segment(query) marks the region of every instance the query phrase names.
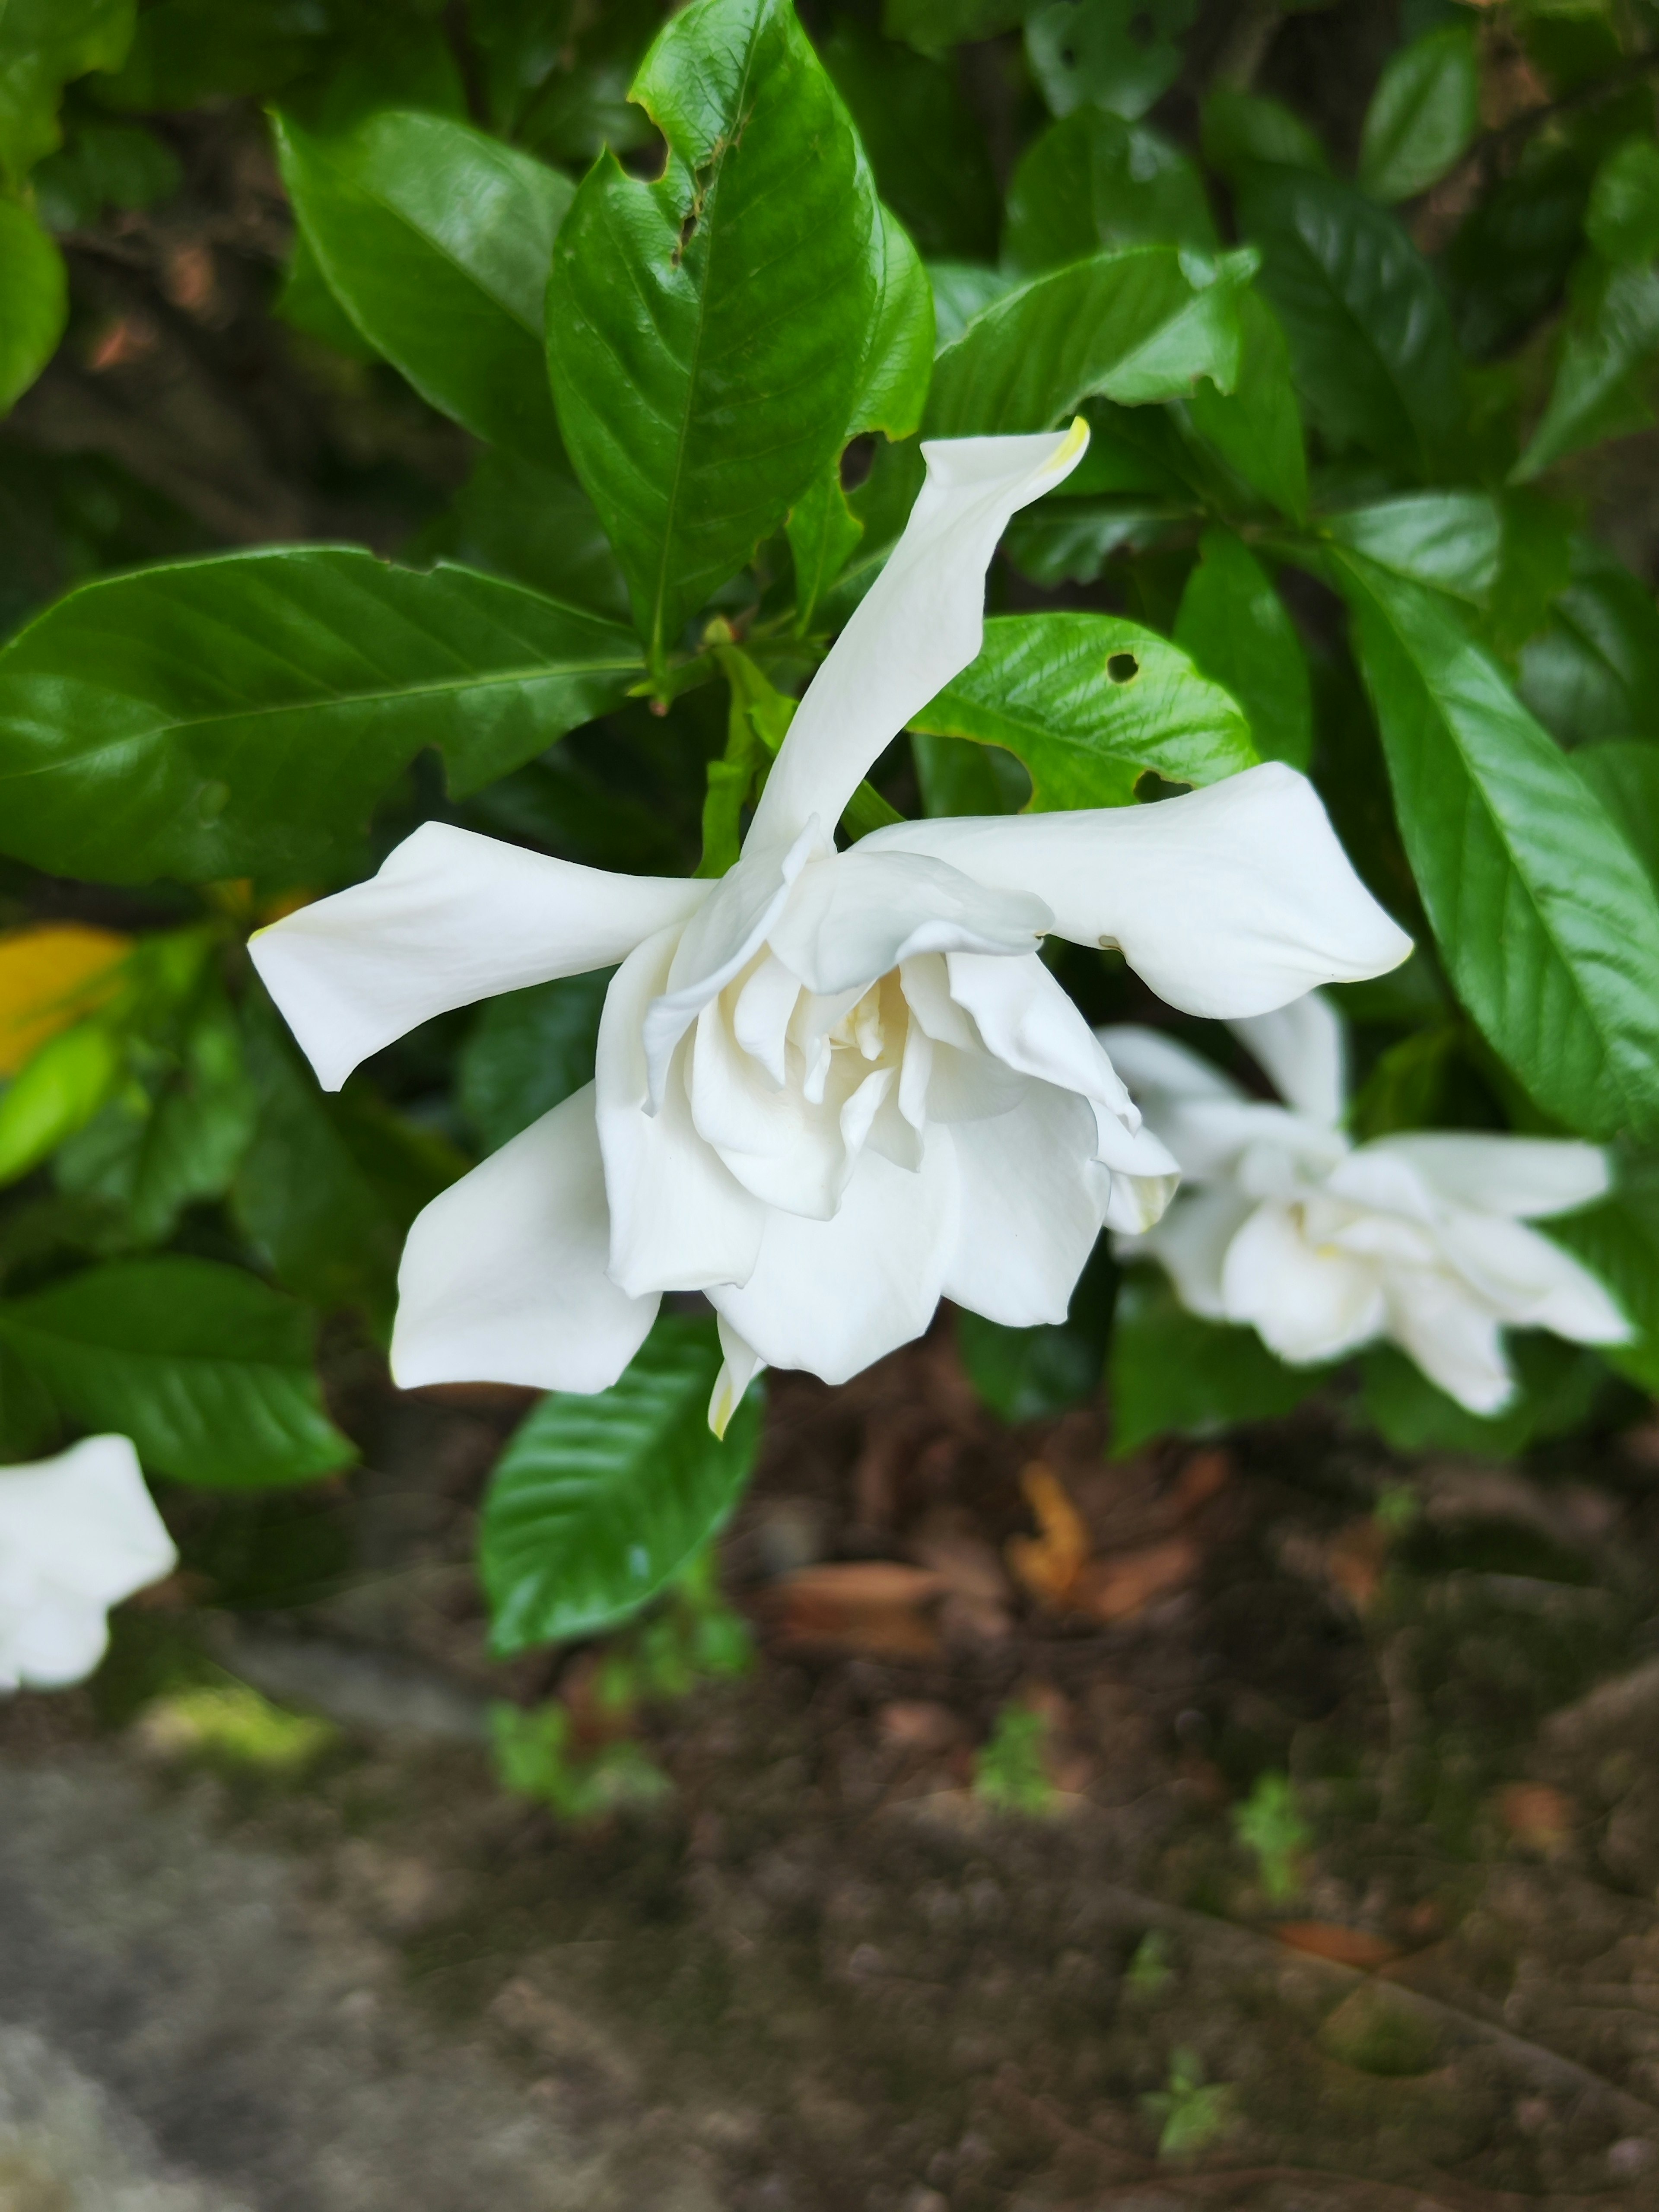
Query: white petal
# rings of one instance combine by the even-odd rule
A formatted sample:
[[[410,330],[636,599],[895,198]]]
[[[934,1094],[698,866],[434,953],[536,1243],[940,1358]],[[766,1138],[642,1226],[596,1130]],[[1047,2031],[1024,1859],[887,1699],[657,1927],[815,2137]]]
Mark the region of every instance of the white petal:
[[[1273,1352],[1291,1364],[1305,1364],[1334,1358],[1376,1336],[1384,1326],[1388,1313],[1376,1267],[1328,1246],[1316,1249],[1300,1232],[1290,1209],[1265,1203],[1242,1226],[1230,1243],[1222,1271],[1223,1296],[1229,1319],[1252,1325]]]
[[[1550,1216],[1589,1203],[1607,1193],[1610,1179],[1607,1155],[1596,1147],[1573,1141],[1474,1133],[1451,1132],[1392,1135],[1377,1140],[1370,1150],[1391,1152],[1406,1160],[1440,1196],[1482,1212],[1523,1218]]]
[[[1246,1096],[1242,1088],[1208,1060],[1165,1033],[1134,1024],[1099,1027],[1094,1033],[1131,1093],[1150,1115],[1154,1114],[1147,1098],[1156,1093],[1170,1102],[1194,1099],[1243,1101]]]
[[[672,927],[641,946],[624,962],[607,992],[596,1054],[596,1114],[611,1212],[609,1272],[614,1283],[632,1296],[745,1280],[756,1263],[766,1218],[765,1206],[739,1184],[696,1130],[684,1080],[685,1044],[669,1066],[659,1109],[651,1113],[642,1024],[647,1009],[662,991],[678,936]]]
[[[1163,1217],[1146,1234],[1126,1236],[1116,1248],[1125,1261],[1144,1255],[1154,1257],[1167,1271],[1184,1306],[1201,1317],[1218,1322],[1228,1318],[1223,1289],[1223,1272],[1227,1251],[1235,1236],[1255,1210],[1254,1202],[1224,1184],[1212,1188],[1183,1190]]]
[[[655,1296],[629,1297],[608,1279],[610,1221],[590,1084],[537,1121],[424,1208],[410,1231],[398,1274],[399,1300],[391,1352],[394,1380],[404,1389],[443,1382],[489,1381],[587,1393],[605,1389],[619,1376],[649,1331],[659,1302]]]
[[[1440,1246],[1446,1257],[1497,1316],[1508,1325],[1546,1328],[1572,1341],[1615,1344],[1630,1340],[1631,1326],[1599,1279],[1571,1255],[1523,1222],[1459,1208],[1440,1229]]]
[[[1346,1097],[1345,1037],[1340,1018],[1332,1003],[1316,990],[1272,1012],[1233,1022],[1232,1030],[1271,1079],[1283,1099],[1297,1113],[1327,1127],[1336,1127],[1343,1117]]]
[[[1411,942],[1376,903],[1349,865],[1312,785],[1283,763],[1269,763],[1173,799],[1125,808],[979,818],[951,817],[892,825],[864,840],[862,849],[932,853],[988,884],[1033,890],[1054,909],[1057,933],[1080,944],[1119,945],[1131,967],[1164,1000],[1191,1014],[1232,1018],[1268,1012],[1322,983],[1373,976],[1400,964]]]
[[[742,1287],[713,1287],[710,1301],[770,1366],[804,1369],[830,1382],[842,1382],[899,1346],[923,1334],[933,1316],[957,1237],[957,1174],[949,1132],[929,1132],[920,1172],[907,1172],[872,1150],[863,1154],[835,1218],[820,1223],[777,1211],[769,1214],[759,1261]]]
[[[985,574],[1002,532],[1014,512],[1063,481],[1084,454],[1088,432],[1079,420],[1068,433],[931,442],[921,447],[928,475],[892,555],[808,687],[763,793],[751,834],[761,838],[791,837],[813,816],[833,826],[876,757],[914,715],[978,654],[982,637]]]
[[[710,1400],[708,1419],[709,1427],[717,1437],[723,1438],[734,1412],[756,1375],[762,1371],[766,1364],[722,1316],[717,1316],[717,1328],[724,1360]]]
[[[360,1061],[438,1013],[524,986],[611,965],[666,925],[695,914],[714,887],[701,880],[627,877],[580,866],[432,821],[397,847],[374,878],[300,909],[252,937],[249,951],[261,977],[326,1089],[337,1089]]]
[[[1502,1412],[1514,1396],[1514,1383],[1504,1351],[1501,1327],[1487,1308],[1449,1276],[1425,1272],[1395,1276],[1389,1282],[1388,1333],[1436,1385],[1470,1412],[1487,1418]]]
[[[823,1219],[834,1213],[852,1166],[841,1121],[857,1079],[845,1055],[830,1073],[830,1095],[818,1103],[809,1102],[798,1085],[776,1085],[765,1068],[738,1045],[727,1018],[728,999],[723,996],[702,1009],[687,1052],[691,1119],[696,1135],[713,1149],[731,1175],[761,1202]],[[672,1115],[674,1105],[665,1098],[663,1116]]]
[[[106,1435],[88,1438],[54,1459],[0,1470],[0,1686],[58,1687],[82,1679],[94,1669],[106,1645],[105,1609],[168,1573],[177,1563],[177,1554],[143,1481],[134,1447],[125,1437]]]
[[[1033,1082],[1019,1108],[994,1120],[959,1123],[950,1130],[960,1176],[960,1226],[957,1248],[944,1279],[944,1295],[995,1322],[1018,1328],[1065,1321],[1073,1291],[1104,1219],[1112,1177],[1094,1161],[1095,1121],[1086,1101],[1070,1091]]]
[[[0,1687],[26,1686],[46,1691],[67,1687],[87,1679],[97,1668],[108,1645],[106,1607],[77,1592],[42,1585],[21,1618],[0,1635]]]
[[[1025,892],[991,890],[946,864],[919,855],[872,853],[862,844],[807,865],[768,939],[771,950],[813,993],[826,996],[866,987],[903,961],[933,953],[963,951],[989,955],[1033,954],[1054,918],[1042,899]]]

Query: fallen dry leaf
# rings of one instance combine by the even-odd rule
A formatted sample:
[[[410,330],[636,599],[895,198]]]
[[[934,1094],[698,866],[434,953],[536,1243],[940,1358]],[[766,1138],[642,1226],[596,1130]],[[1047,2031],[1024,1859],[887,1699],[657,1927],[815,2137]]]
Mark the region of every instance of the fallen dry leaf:
[[[1133,1618],[1155,1599],[1183,1587],[1195,1577],[1202,1561],[1199,1547],[1190,1537],[1179,1536],[1131,1551],[1117,1553],[1088,1563],[1074,1578],[1068,1590],[1069,1607],[1103,1623]]]
[[[905,1656],[933,1656],[939,1649],[937,1629],[922,1610],[945,1589],[941,1577],[930,1571],[890,1561],[873,1560],[820,1565],[802,1569],[775,1585],[767,1598],[781,1640],[792,1644],[828,1644],[863,1652]]]
[[[1040,1461],[1030,1462],[1021,1470],[1020,1481],[1039,1527],[1036,1538],[1011,1538],[1006,1552],[1012,1573],[1032,1596],[1050,1609],[1066,1610],[1077,1575],[1089,1557],[1091,1542],[1087,1528],[1073,1502],[1053,1470]]]
[[[1337,1534],[1326,1550],[1325,1565],[1328,1577],[1358,1613],[1364,1613],[1376,1600],[1387,1557],[1388,1533],[1374,1517],[1368,1516],[1352,1522]]]
[[[1580,1815],[1573,1799],[1548,1784],[1519,1783],[1505,1786],[1498,1793],[1497,1809],[1504,1826],[1517,1841],[1533,1849],[1548,1850],[1565,1841],[1577,1826]]]
[[[884,1741],[897,1748],[928,1752],[940,1752],[956,1742],[963,1733],[961,1722],[948,1706],[929,1700],[894,1700],[880,1707],[877,1716],[878,1726]]]
[[[1231,1482],[1234,1470],[1231,1454],[1219,1448],[1208,1448],[1190,1455],[1182,1466],[1174,1487],[1174,1504],[1183,1519],[1196,1510]]]
[[[1375,1935],[1340,1923],[1302,1921],[1274,1923],[1272,1932],[1279,1941],[1294,1950],[1369,1972],[1395,1961],[1403,1955],[1396,1946]]]

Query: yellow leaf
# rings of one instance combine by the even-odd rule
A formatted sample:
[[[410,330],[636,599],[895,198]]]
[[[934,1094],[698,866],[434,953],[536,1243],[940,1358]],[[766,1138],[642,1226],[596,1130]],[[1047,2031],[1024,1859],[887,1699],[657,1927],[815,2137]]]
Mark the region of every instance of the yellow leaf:
[[[108,997],[115,986],[115,971],[131,949],[130,938],[82,924],[46,924],[0,933],[0,1076],[11,1076],[53,1036]]]

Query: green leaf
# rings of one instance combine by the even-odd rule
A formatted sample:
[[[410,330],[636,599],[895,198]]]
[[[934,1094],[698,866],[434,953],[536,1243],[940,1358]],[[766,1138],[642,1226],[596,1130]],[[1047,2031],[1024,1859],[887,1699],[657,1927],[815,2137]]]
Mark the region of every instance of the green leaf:
[[[146,112],[184,111],[213,97],[262,97],[289,82],[318,58],[331,23],[322,0],[239,0],[229,9],[223,0],[156,0],[142,11],[124,66],[97,90],[100,101],[112,107]]]
[[[1007,266],[1030,274],[1092,256],[1103,248],[1154,242],[1185,246],[1213,254],[1218,242],[1200,177],[1192,162],[1156,132],[1091,106],[1081,108],[1044,131],[1024,152],[1010,184],[1003,258]]]
[[[956,1316],[957,1344],[968,1376],[980,1398],[1002,1420],[1012,1424],[1049,1419],[1093,1397],[1101,1386],[1119,1279],[1109,1240],[1102,1238],[1079,1279],[1064,1323],[1020,1328],[1004,1326],[963,1308]]]
[[[0,198],[0,413],[6,412],[38,377],[55,350],[68,317],[67,281],[63,258],[57,246],[27,208]]]
[[[1599,276],[1569,317],[1552,392],[1541,418],[1511,474],[1511,481],[1526,482],[1567,454],[1609,437],[1645,428],[1653,414],[1634,376],[1659,345],[1659,272],[1648,265],[1616,267]]]
[[[1528,488],[1508,488],[1502,495],[1499,567],[1486,602],[1482,637],[1507,664],[1516,662],[1527,643],[1547,626],[1553,603],[1570,581],[1575,513],[1570,506]]]
[[[1541,1108],[1589,1137],[1659,1128],[1659,903],[1639,865],[1571,763],[1513,696],[1492,659],[1468,639],[1441,598],[1350,555],[1336,556],[1339,580],[1355,612],[1358,653],[1379,723],[1402,836],[1450,980],[1488,1041]]]
[[[484,1004],[457,1061],[459,1103],[487,1152],[492,1152],[592,1079],[599,1021],[613,969],[602,969],[501,994]]]
[[[1236,386],[1229,393],[1207,382],[1198,385],[1185,402],[1193,430],[1207,442],[1244,482],[1292,520],[1304,521],[1308,511],[1308,470],[1303,423],[1291,378],[1289,350],[1283,331],[1270,308],[1254,289],[1242,292],[1237,301],[1243,343]]]
[[[1330,1367],[1294,1368],[1279,1362],[1252,1329],[1210,1322],[1185,1311],[1159,1272],[1135,1267],[1126,1276],[1119,1293],[1108,1369],[1112,1456],[1123,1457],[1164,1434],[1206,1435],[1242,1421],[1277,1418],[1289,1413],[1330,1376]]]
[[[689,616],[740,567],[840,449],[862,386],[867,343],[881,295],[886,246],[872,182],[849,118],[786,0],[696,0],[665,26],[632,89],[669,143],[665,168],[654,182],[632,177],[607,153],[585,179],[556,244],[548,301],[548,355],[566,445],[623,562],[652,671],[661,672]]]
[[[125,883],[167,876],[187,881],[296,872],[322,865],[418,750],[438,746],[455,793],[474,790],[615,703],[640,670],[638,649],[627,632],[507,583],[453,568],[423,575],[392,568],[356,549],[276,549],[168,565],[84,585],[36,619],[0,651],[0,848],[56,872]]]
[[[575,194],[562,174],[458,120],[426,112],[377,112],[336,137],[316,137],[289,114],[277,118],[277,143],[283,173],[304,237],[330,287],[365,340],[394,365],[430,404],[487,441],[545,461],[561,452],[542,346],[544,301],[556,235]]]
[[[378,110],[415,110],[465,121],[469,110],[466,88],[442,21],[421,0],[413,9],[407,0],[351,0],[336,14],[335,33],[314,70],[286,89],[283,105],[309,131],[327,137],[348,129]]]
[[[1415,198],[1440,179],[1471,143],[1479,125],[1479,52],[1474,24],[1456,21],[1431,31],[1396,52],[1385,64],[1364,121],[1359,160],[1361,189],[1382,202],[1391,203]]]
[[[786,527],[795,572],[796,633],[805,635],[811,630],[814,609],[845,567],[863,536],[863,525],[852,512],[842,488],[838,462],[832,462],[790,511]]]
[[[91,1268],[29,1297],[0,1303],[0,1339],[45,1386],[69,1419],[83,1429],[127,1433],[149,1466],[183,1481],[212,1487],[248,1489],[307,1480],[340,1468],[355,1456],[351,1443],[326,1419],[312,1364],[313,1322],[306,1310],[239,1269],[198,1259],[169,1255]]]
[[[1456,491],[1403,495],[1323,517],[1320,531],[1334,543],[1361,556],[1376,567],[1477,605],[1488,599],[1498,576],[1503,522],[1497,503],[1487,495]]]
[[[183,167],[171,149],[149,130],[128,126],[82,123],[75,129],[66,146],[41,162],[32,179],[40,218],[48,228],[58,231],[94,227],[106,207],[140,210],[174,196],[183,182]]]
[[[1032,788],[1030,775],[1016,758],[1001,747],[915,731],[911,735],[912,756],[922,798],[924,815],[933,817],[955,815],[983,816],[1018,812],[1028,804]]]
[[[725,1521],[749,1476],[760,1429],[761,1397],[752,1391],[735,1412],[722,1442],[708,1427],[706,1413],[722,1359],[713,1322],[665,1312],[621,1380],[597,1396],[550,1393],[518,1431],[498,1464],[483,1507],[480,1565],[493,1617],[492,1648],[503,1656],[538,1644],[592,1634],[626,1619],[663,1588]]]
[[[1464,410],[1460,368],[1447,311],[1431,272],[1395,219],[1348,185],[1303,172],[1261,170],[1247,178],[1238,198],[1243,234],[1263,250],[1261,284],[1285,329],[1297,384],[1316,419],[1334,445],[1357,444],[1419,475],[1456,462]]]
[[[240,1032],[222,988],[214,981],[199,994],[177,1040],[155,1033],[129,1041],[129,1065],[137,1062],[137,1076],[58,1152],[53,1177],[63,1192],[104,1202],[119,1213],[125,1243],[137,1246],[159,1244],[171,1235],[185,1206],[224,1195],[253,1132],[254,1097],[243,1061]]]
[[[842,15],[821,50],[823,63],[849,111],[872,167],[880,193],[925,255],[973,258],[995,252],[1000,199],[983,131],[959,93],[951,71],[934,60],[879,38],[866,27]]]
[[[846,431],[847,437],[879,430],[891,441],[910,437],[920,426],[932,373],[936,336],[931,287],[913,242],[890,212],[879,207],[871,248],[872,263],[878,270],[878,290],[874,316],[869,330],[860,381]]]
[[[1623,1163],[1615,1190],[1596,1206],[1547,1224],[1550,1237],[1580,1259],[1611,1291],[1638,1334],[1629,1344],[1601,1347],[1602,1359],[1651,1393],[1659,1394],[1659,1161],[1649,1154]]]
[[[990,305],[937,358],[926,424],[928,435],[939,437],[1038,431],[1051,427],[1094,394],[1131,406],[1181,395],[1205,377],[1230,392],[1237,376],[1242,346],[1237,300],[1254,265],[1249,255],[1232,254],[1200,269],[1166,246],[1145,246],[1101,255],[1037,277]]]
[[[1032,11],[1026,20],[1026,51],[1033,71],[1053,112],[1062,118],[1086,102],[1131,119],[1143,114],[1175,82],[1182,62],[1176,39],[1188,28],[1196,12],[1197,0],[1052,0]]]
[[[1329,173],[1329,160],[1320,139],[1292,111],[1277,100],[1224,84],[1217,87],[1206,98],[1201,115],[1200,137],[1203,153],[1209,165],[1233,182],[1239,181],[1249,167],[1264,164],[1308,169],[1320,174]]]
[[[35,162],[61,143],[56,115],[63,84],[89,71],[118,69],[134,33],[134,0],[9,0],[0,14],[0,177],[17,186]],[[7,316],[0,310],[0,332],[6,328]]]
[[[1294,624],[1267,575],[1243,543],[1231,531],[1212,527],[1200,539],[1200,560],[1187,580],[1176,623],[1175,639],[1200,672],[1231,693],[1244,708],[1256,753],[1261,759],[1279,759],[1305,771],[1312,743],[1312,696],[1307,660]]]
[[[1639,741],[1612,741],[1584,747],[1572,754],[1572,763],[1596,794],[1609,817],[1644,866],[1650,880],[1659,888],[1659,746]]]
[[[1024,763],[1032,776],[1034,811],[1132,804],[1139,780],[1150,769],[1170,782],[1198,785],[1217,781],[1258,762],[1244,713],[1232,696],[1200,674],[1186,653],[1153,632],[1120,617],[1080,611],[992,618],[978,659],[915,718],[911,726],[922,732],[1001,746]]]
[[[1525,149],[1517,168],[1479,203],[1455,236],[1443,263],[1459,344],[1474,360],[1487,361],[1507,349],[1556,303],[1582,244],[1581,226],[1590,185],[1586,163],[1577,148],[1535,141]]]
[[[1650,136],[1627,138],[1602,161],[1592,186],[1584,228],[1591,246],[1609,263],[1650,263],[1659,254],[1659,149]]]
[[[1558,600],[1549,623],[1522,652],[1520,691],[1528,708],[1565,744],[1575,745],[1611,737],[1659,736],[1659,614],[1650,593],[1609,550],[1587,538],[1577,541],[1571,554],[1571,582]]]
[[[995,267],[955,262],[933,262],[927,268],[934,301],[937,346],[942,348],[954,341],[974,319],[995,301],[1013,289],[1016,281],[1009,273]]]
[[[1519,1388],[1515,1401],[1494,1418],[1474,1415],[1432,1383],[1405,1353],[1389,1343],[1374,1346],[1363,1355],[1363,1408],[1389,1445],[1397,1451],[1453,1451],[1498,1458],[1516,1455],[1534,1442],[1578,1427],[1588,1419],[1605,1378],[1604,1354],[1540,1333],[1512,1336],[1509,1347]]]
[[[395,1304],[397,1269],[404,1237],[414,1215],[464,1170],[466,1163],[439,1139],[416,1129],[376,1102],[356,1082],[337,1097],[322,1093],[264,994],[251,993],[244,1012],[246,1061],[258,1108],[252,1134],[236,1175],[232,1202],[238,1223],[285,1285],[325,1310],[353,1306],[388,1334]]]
[[[630,620],[626,582],[591,501],[564,464],[550,467],[498,451],[483,453],[445,518],[422,536],[419,555],[437,555],[522,583],[556,599],[621,624]]]
[[[57,1036],[35,1053],[0,1094],[0,1184],[15,1182],[34,1168],[97,1114],[122,1080],[123,1061],[118,1041],[106,1025],[94,1019],[81,1023]]]
[[[1018,24],[1025,15],[1028,0],[884,0],[882,29],[889,38],[903,40],[924,55],[933,56],[958,43],[987,40]]]
[[[0,1465],[18,1464],[45,1455],[58,1441],[62,1425],[59,1414],[43,1383],[0,1340]]]

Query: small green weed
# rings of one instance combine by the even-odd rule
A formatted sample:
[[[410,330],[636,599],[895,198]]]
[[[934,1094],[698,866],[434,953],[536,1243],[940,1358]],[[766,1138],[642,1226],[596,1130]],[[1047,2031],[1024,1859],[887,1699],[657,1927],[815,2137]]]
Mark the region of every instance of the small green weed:
[[[1170,1938],[1163,1930],[1154,1929],[1143,1936],[1125,1972],[1125,1988],[1133,1996],[1143,2001],[1155,2000],[1174,1978]]]
[[[973,1790],[981,1799],[1002,1809],[1035,1814],[1051,1810],[1056,1791],[1048,1775],[1045,1755],[1048,1726],[1042,1714],[1024,1705],[1012,1701],[999,1711],[991,1736],[977,1755]]]
[[[573,1822],[595,1819],[625,1807],[639,1807],[656,1802],[672,1790],[672,1783],[639,1744],[623,1738],[584,1752],[574,1744],[572,1718],[563,1705],[554,1700],[529,1711],[500,1701],[490,1708],[490,1723],[498,1779],[507,1792],[543,1803]]]
[[[1237,1841],[1256,1856],[1261,1886],[1270,1903],[1283,1904],[1297,1895],[1302,1885],[1298,1860],[1312,1839],[1310,1832],[1298,1808],[1293,1785],[1286,1775],[1266,1771],[1258,1777],[1249,1798],[1232,1810],[1232,1824]]]
[[[1158,2158],[1176,2157],[1202,2150],[1224,2134],[1236,2119],[1236,2092],[1230,2084],[1206,2085],[1201,2062],[1195,2052],[1183,2046],[1171,2054],[1168,2087],[1141,2098],[1142,2111],[1160,2126],[1158,2150]]]
[[[185,1689],[161,1698],[147,1707],[138,1725],[145,1747],[162,1756],[283,1780],[297,1778],[338,1741],[338,1730],[323,1718],[286,1711],[245,1684],[233,1681],[219,1686]]]

